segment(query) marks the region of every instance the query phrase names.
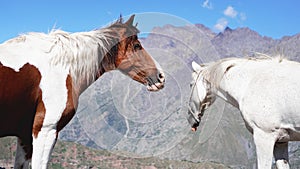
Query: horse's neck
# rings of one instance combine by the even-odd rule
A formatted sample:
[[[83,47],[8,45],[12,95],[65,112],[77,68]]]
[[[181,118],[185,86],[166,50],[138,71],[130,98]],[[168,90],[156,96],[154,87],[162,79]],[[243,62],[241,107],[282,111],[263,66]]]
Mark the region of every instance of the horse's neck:
[[[108,38],[105,34],[97,35],[97,32],[95,35],[96,36],[91,35],[84,37],[83,41],[84,45],[86,45],[89,41],[93,42],[91,44],[82,47],[83,51],[82,53],[78,52],[81,56],[78,57],[78,61],[75,62],[73,66],[71,64],[70,69],[70,71],[73,78],[73,83],[76,87],[78,91],[79,95],[83,92],[102,75],[107,71],[103,66],[105,61],[106,66],[107,64],[112,64],[110,63],[106,63],[106,61],[104,58],[106,55],[115,44],[111,43],[111,44],[107,43],[113,40]],[[94,37],[99,36],[96,38]]]
[[[250,81],[252,74],[249,70],[244,68],[244,63],[246,63],[242,60],[241,60],[237,62],[232,61],[232,65],[235,65],[229,69],[226,73],[224,73],[223,77],[219,84],[218,89],[214,90],[217,92],[215,94],[227,102],[238,108],[244,94]]]
[[[74,77],[73,82],[73,88],[75,89],[76,93],[79,96],[80,95],[90,86],[99,78],[106,72],[107,72],[104,68],[103,70],[101,63],[100,64],[99,69],[97,73],[96,74],[93,79],[88,79],[84,74],[80,76],[77,76],[76,80]]]
[[[224,89],[219,89],[216,93],[217,96],[224,100],[228,103],[229,103],[234,106],[234,107],[239,108],[239,104],[237,100],[229,93],[223,90]]]

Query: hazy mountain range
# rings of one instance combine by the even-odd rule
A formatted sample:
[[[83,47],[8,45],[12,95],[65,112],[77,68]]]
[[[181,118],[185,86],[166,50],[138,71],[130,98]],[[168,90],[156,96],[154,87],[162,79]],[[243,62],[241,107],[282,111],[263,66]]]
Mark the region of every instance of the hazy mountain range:
[[[168,25],[153,28],[152,33],[146,38],[141,39],[144,47],[158,62],[165,71],[166,75],[166,86],[162,91],[155,93],[146,92],[145,87],[133,81],[116,71],[107,73],[102,77],[80,97],[80,103],[77,114],[70,124],[60,133],[60,139],[72,141],[95,148],[103,149],[129,156],[140,156],[144,157],[157,156],[161,158],[199,162],[212,161],[225,164],[235,168],[255,168],[255,149],[251,135],[246,129],[240,114],[236,109],[220,100],[206,113],[200,128],[196,133],[191,132],[186,119],[187,115],[187,104],[190,92],[189,84],[191,80],[191,62],[194,60],[200,63],[208,62],[227,57],[251,57],[257,52],[263,53],[273,56],[283,56],[292,60],[300,61],[300,34],[274,39],[262,36],[249,28],[226,29],[221,33],[215,33],[203,25],[198,24],[179,27]],[[293,165],[300,165],[299,152],[299,144],[293,142],[290,146],[290,160]]]

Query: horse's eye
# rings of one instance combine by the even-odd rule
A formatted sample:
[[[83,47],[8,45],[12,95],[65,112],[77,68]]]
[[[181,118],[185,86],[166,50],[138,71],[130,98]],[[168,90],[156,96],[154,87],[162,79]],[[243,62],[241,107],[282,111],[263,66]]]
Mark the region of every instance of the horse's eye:
[[[142,47],[139,43],[135,43],[137,44],[134,44],[134,50],[141,50],[142,48]]]

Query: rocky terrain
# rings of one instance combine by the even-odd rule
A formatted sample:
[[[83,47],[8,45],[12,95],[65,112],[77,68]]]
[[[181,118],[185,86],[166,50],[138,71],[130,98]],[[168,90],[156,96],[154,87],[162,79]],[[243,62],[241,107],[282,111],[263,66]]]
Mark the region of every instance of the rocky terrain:
[[[109,152],[105,150],[98,150],[86,147],[76,143],[63,141],[58,141],[54,150],[52,154],[52,158],[48,166],[49,169],[163,169],[182,169],[180,168],[189,169],[229,169],[229,167],[221,164],[211,162],[195,163],[187,161],[163,160],[154,157],[146,158],[135,158],[127,156],[117,155],[117,153]],[[13,168],[14,153],[16,149],[16,139],[12,137],[5,138],[1,138],[0,141],[0,169],[8,169]]]

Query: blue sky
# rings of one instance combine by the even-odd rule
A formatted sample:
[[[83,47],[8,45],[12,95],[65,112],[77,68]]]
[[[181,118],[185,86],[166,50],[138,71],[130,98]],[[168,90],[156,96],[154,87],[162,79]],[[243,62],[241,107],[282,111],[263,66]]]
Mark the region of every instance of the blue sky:
[[[188,1],[178,0],[110,0],[103,1],[97,0],[25,0],[3,0],[0,5],[0,20],[1,22],[0,43],[19,34],[33,31],[44,32],[49,32],[53,27],[61,29],[69,32],[86,31],[105,26],[118,18],[120,14],[127,16],[134,13],[140,14],[147,13],[161,13],[182,19],[191,23],[202,23],[216,32],[221,31],[227,26],[232,28],[243,27],[248,27],[256,31],[263,36],[268,36],[277,39],[287,35],[292,35],[300,33],[300,0],[294,0],[281,1],[277,0],[186,0]],[[154,26],[168,23],[168,19],[161,23],[162,17],[158,17],[150,19],[138,18],[139,27],[143,28],[143,25]]]

